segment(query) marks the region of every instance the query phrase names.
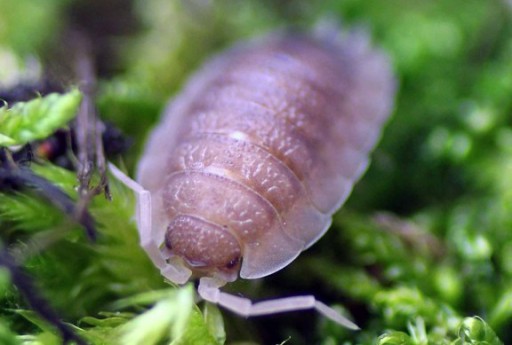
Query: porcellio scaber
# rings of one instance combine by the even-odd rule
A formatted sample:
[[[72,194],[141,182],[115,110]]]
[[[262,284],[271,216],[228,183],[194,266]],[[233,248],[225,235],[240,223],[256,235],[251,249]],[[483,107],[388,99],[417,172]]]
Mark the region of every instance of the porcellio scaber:
[[[374,147],[392,107],[395,85],[389,62],[384,54],[370,45],[368,37],[362,33],[340,33],[321,36],[281,33],[237,45],[206,63],[190,80],[181,94],[171,101],[164,113],[162,121],[152,133],[138,168],[138,185],[128,180],[139,196],[138,222],[142,245],[166,278],[177,284],[185,283],[192,277],[200,277],[199,295],[203,298],[246,316],[259,315],[298,309],[315,308],[325,315],[348,327],[356,326],[311,296],[291,297],[253,304],[249,300],[220,292],[219,287],[240,277],[246,279],[261,278],[282,269],[322,236],[329,227],[333,213],[343,204],[354,184],[367,168],[370,152]]]

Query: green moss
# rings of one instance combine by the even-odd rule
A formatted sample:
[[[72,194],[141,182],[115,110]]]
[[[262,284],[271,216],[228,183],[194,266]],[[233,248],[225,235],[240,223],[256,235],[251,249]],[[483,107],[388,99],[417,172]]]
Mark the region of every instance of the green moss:
[[[21,102],[17,103],[11,107],[6,106],[0,107],[0,146],[8,146],[23,145],[36,140],[46,138],[58,129],[65,126],[75,115],[78,109],[81,99],[81,93],[77,90],[73,90],[63,95],[53,94],[43,97],[37,98],[28,102]]]

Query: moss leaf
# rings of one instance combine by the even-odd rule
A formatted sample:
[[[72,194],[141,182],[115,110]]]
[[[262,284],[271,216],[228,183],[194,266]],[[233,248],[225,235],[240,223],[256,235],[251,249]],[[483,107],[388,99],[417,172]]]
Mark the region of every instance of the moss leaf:
[[[81,100],[81,92],[75,89],[67,93],[63,94],[55,93],[26,102],[19,102],[10,108],[6,106],[0,108],[0,146],[23,145],[31,141],[45,138],[59,128],[63,127],[75,116]]]

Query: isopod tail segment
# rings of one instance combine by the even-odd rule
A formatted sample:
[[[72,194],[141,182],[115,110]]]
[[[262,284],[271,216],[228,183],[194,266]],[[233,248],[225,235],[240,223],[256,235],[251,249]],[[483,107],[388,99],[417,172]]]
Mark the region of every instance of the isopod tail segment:
[[[203,300],[213,303],[244,317],[259,316],[310,309],[314,309],[327,318],[351,330],[359,330],[358,326],[347,318],[343,316],[337,311],[321,302],[311,295],[295,296],[275,299],[254,303],[249,299],[225,293],[220,290],[227,282],[215,277],[202,277],[199,282],[198,293]],[[192,275],[191,271],[183,267],[181,272],[171,265],[162,257],[160,249],[151,236],[151,194],[140,185],[125,174],[110,162],[109,167],[112,174],[121,182],[136,193],[136,218],[140,239],[141,246],[145,249],[153,263],[158,267],[162,275],[173,282],[183,284],[187,282]]]

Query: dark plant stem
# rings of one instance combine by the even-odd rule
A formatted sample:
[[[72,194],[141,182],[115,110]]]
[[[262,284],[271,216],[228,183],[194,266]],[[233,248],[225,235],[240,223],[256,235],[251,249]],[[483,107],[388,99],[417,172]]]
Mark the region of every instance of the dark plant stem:
[[[57,313],[39,293],[38,290],[32,280],[16,263],[14,258],[4,249],[0,251],[0,265],[8,269],[12,283],[16,286],[27,302],[41,317],[57,328],[62,337],[63,343],[66,344],[74,342],[75,344],[82,345],[87,345],[87,342],[75,333],[71,327],[61,321]]]

